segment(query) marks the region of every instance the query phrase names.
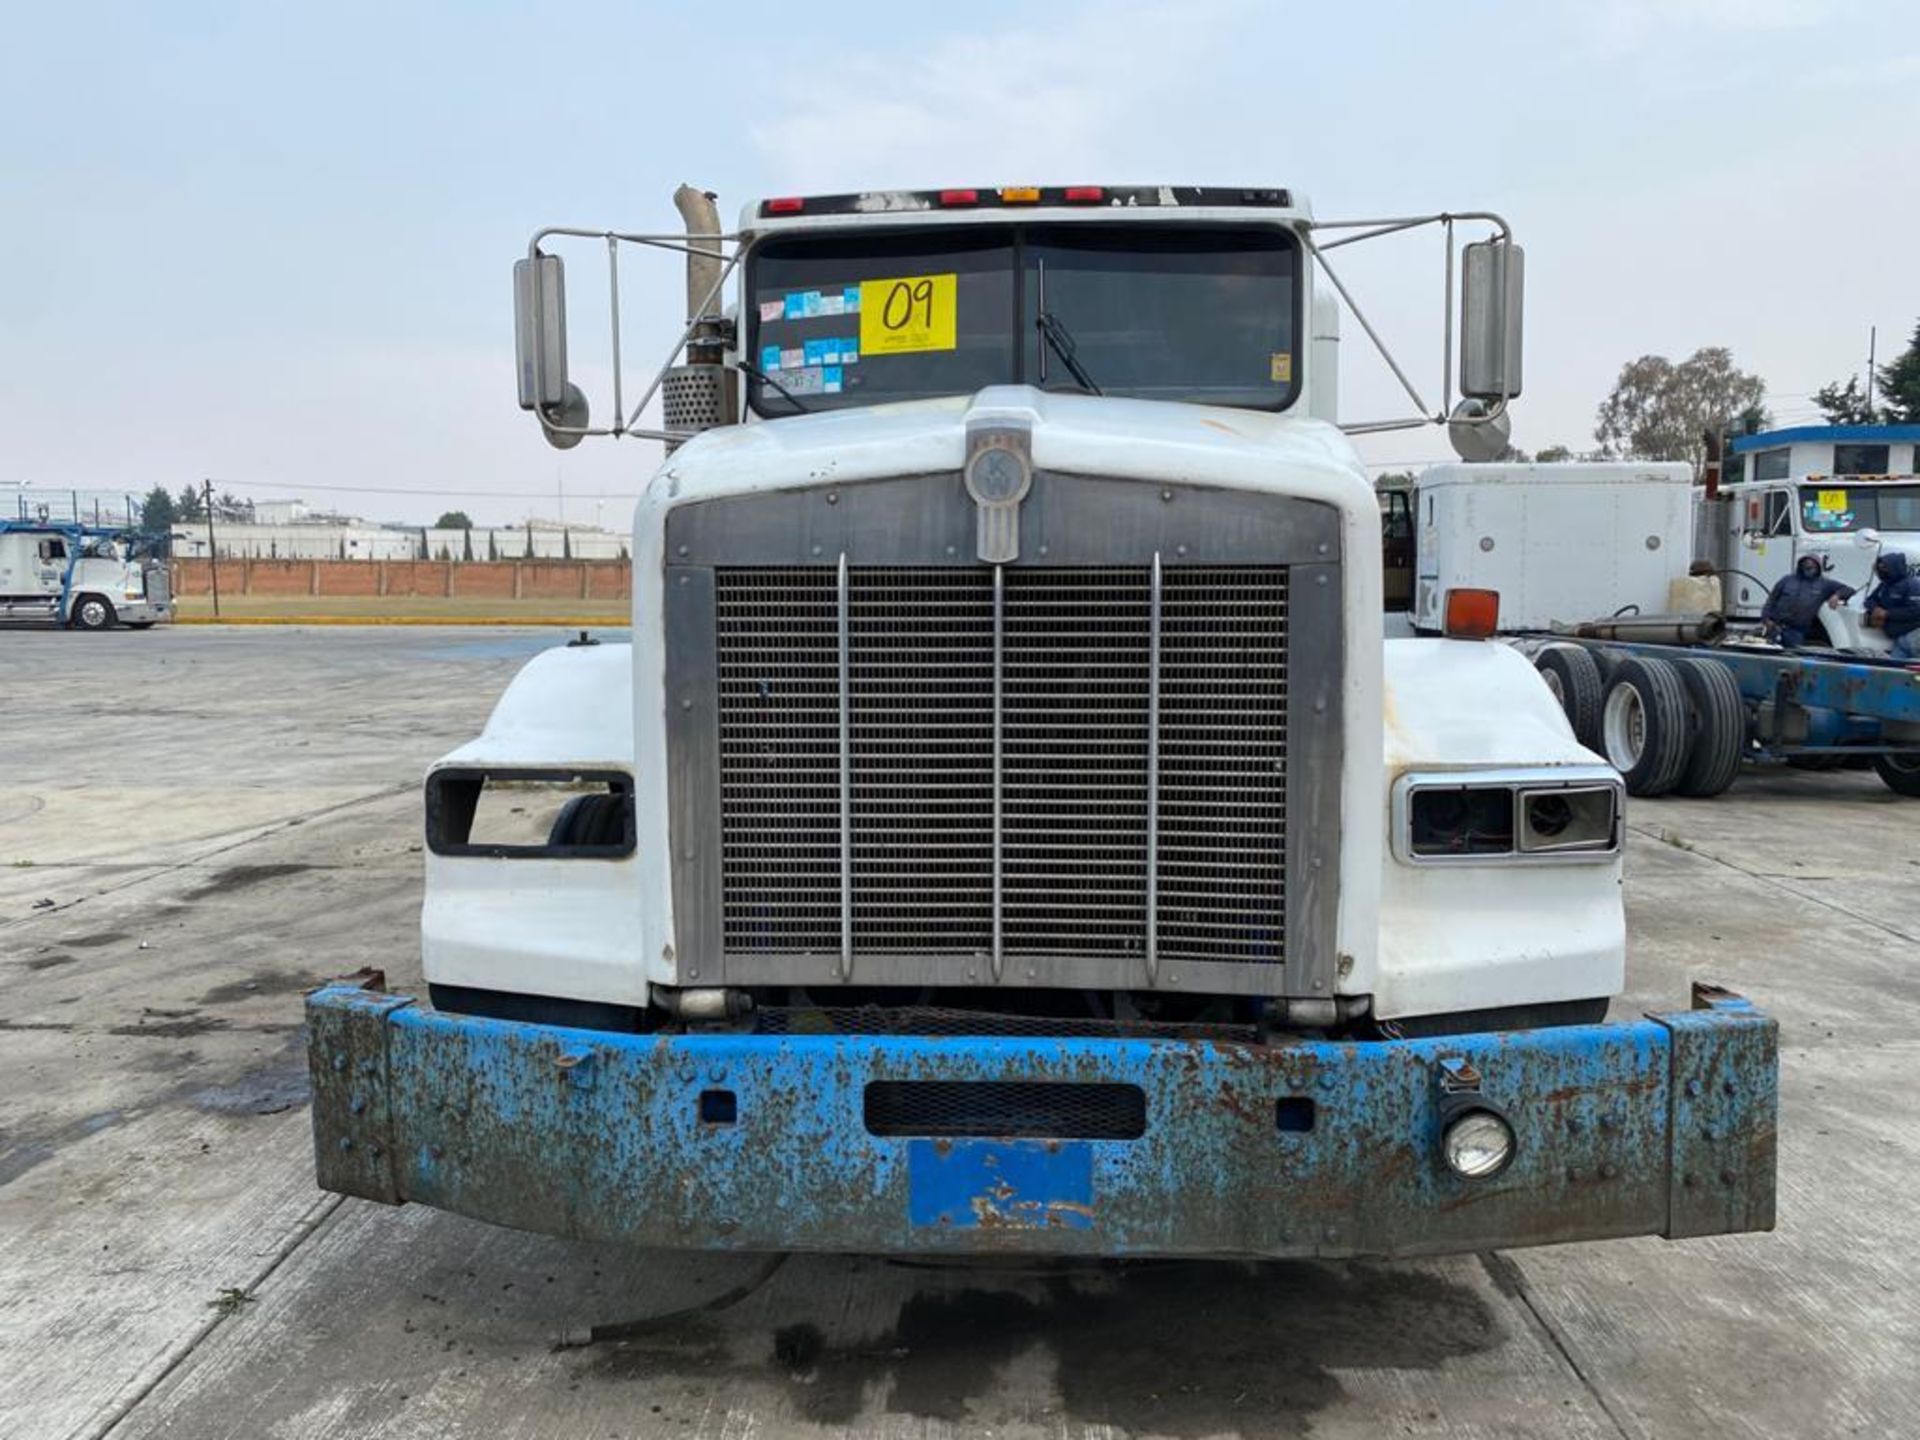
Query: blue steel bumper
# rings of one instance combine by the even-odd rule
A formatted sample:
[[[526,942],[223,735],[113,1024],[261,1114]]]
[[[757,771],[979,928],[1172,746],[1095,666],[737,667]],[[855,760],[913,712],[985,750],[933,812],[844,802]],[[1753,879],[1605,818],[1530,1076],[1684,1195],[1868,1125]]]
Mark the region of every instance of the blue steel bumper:
[[[1734,995],[1696,986],[1694,1010],[1624,1024],[1382,1042],[1289,1041],[1268,1047],[1154,1040],[610,1034],[444,1014],[380,991],[336,984],[308,997],[317,1171],[323,1188],[390,1203],[416,1202],[528,1231],[662,1247],[887,1252],[1289,1256],[1411,1255],[1644,1234],[1674,1238],[1772,1228],[1775,1190],[1776,1024]],[[873,1081],[1016,1081],[1138,1086],[1145,1123],[1135,1139],[920,1138],[869,1133],[865,1089]],[[1442,1117],[1464,1103],[1498,1110],[1518,1134],[1513,1161],[1490,1179],[1463,1181],[1440,1161]]]

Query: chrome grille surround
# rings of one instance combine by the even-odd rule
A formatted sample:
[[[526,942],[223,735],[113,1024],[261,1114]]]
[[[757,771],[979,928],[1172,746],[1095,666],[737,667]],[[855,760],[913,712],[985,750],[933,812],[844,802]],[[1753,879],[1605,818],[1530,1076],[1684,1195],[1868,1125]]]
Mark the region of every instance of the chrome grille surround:
[[[1191,989],[1255,994],[1329,993],[1338,832],[1340,626],[1337,511],[1295,498],[1041,475],[1024,522],[1030,541],[1020,562],[995,568],[970,559],[972,514],[955,476],[931,476],[688,505],[670,517],[666,599],[668,729],[679,965],[700,983],[927,984]]]

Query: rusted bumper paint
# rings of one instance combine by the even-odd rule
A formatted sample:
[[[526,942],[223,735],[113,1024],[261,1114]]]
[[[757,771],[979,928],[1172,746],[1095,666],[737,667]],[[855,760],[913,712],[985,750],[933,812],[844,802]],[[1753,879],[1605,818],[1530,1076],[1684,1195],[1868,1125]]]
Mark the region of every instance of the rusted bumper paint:
[[[1626,1024],[1368,1043],[1301,1041],[1262,1047],[1143,1040],[836,1036],[627,1036],[441,1014],[400,996],[337,985],[309,996],[317,1174],[323,1188],[391,1203],[416,1202],[520,1229],[675,1248],[892,1252],[1281,1256],[1412,1255],[1644,1234],[1678,1237],[1771,1228],[1775,1209],[1776,1025],[1734,995],[1697,990],[1694,1011]],[[1137,1139],[941,1138],[869,1133],[864,1091],[871,1081],[1057,1082],[1138,1087],[1146,1102]],[[1458,1178],[1440,1160],[1441,1113],[1465,1073],[1518,1133],[1516,1155],[1501,1173],[1479,1182]]]

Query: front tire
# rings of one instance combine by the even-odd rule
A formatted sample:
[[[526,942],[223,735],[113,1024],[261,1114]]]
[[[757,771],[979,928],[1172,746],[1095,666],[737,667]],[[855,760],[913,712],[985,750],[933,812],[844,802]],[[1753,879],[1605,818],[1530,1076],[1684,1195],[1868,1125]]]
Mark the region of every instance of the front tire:
[[[1630,796],[1653,797],[1671,792],[1686,767],[1691,737],[1690,715],[1685,688],[1673,663],[1662,659],[1633,657],[1623,659],[1610,681],[1603,706],[1602,735],[1606,757],[1623,776]]]
[[[1920,798],[1920,751],[1876,755],[1873,761],[1874,768],[1884,783],[1897,794],[1909,798]]]
[[[103,597],[91,594],[84,594],[75,602],[70,613],[70,624],[72,628],[91,631],[102,631],[112,628],[115,622],[115,612],[112,605]]]
[[[625,832],[626,810],[624,797],[616,794],[596,793],[577,796],[569,800],[556,817],[550,829],[548,845],[555,848],[584,846],[603,847],[621,844]]]

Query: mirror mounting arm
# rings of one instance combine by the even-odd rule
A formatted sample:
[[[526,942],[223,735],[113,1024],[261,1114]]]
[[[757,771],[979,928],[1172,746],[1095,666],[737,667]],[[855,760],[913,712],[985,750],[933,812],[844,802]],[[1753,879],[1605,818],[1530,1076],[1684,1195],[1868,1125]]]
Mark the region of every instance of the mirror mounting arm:
[[[734,323],[721,315],[719,302],[726,284],[744,255],[743,237],[735,232],[655,234],[560,226],[543,227],[529,241],[526,257],[515,265],[516,344],[521,408],[533,411],[550,443],[565,449],[589,436],[630,436],[673,444],[692,438],[694,430],[640,427],[639,417],[661,389],[679,356],[691,345],[722,351],[737,344]],[[619,248],[626,244],[667,251],[711,264],[715,276],[693,307],[695,312],[631,410],[626,407],[624,367],[620,341]],[[603,241],[608,268],[610,345],[614,414],[611,425],[590,425],[586,395],[568,380],[563,262],[558,255],[542,250],[543,242],[555,237]]]
[[[1300,231],[1303,246],[1319,265],[1415,407],[1417,415],[1339,424],[1346,434],[1364,434],[1468,421],[1478,427],[1503,422],[1510,399],[1519,393],[1520,306],[1523,254],[1506,219],[1496,212],[1475,210],[1412,216],[1304,222]],[[1443,409],[1431,411],[1401,364],[1359,306],[1327,258],[1330,250],[1431,225],[1443,227],[1446,284],[1443,303]],[[1461,271],[1462,309],[1459,342],[1462,395],[1478,401],[1470,418],[1453,407],[1455,338],[1455,227],[1463,222],[1489,225],[1491,237],[1465,246]]]

